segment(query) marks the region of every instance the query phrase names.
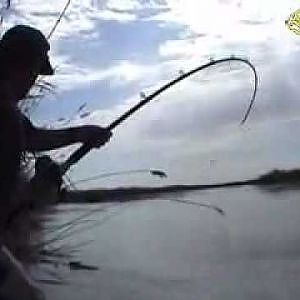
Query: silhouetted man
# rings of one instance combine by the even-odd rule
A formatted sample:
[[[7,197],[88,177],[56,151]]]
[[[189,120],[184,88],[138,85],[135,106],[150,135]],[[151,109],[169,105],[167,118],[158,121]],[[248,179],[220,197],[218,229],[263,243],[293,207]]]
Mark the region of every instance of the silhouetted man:
[[[8,162],[7,160],[5,165],[12,163],[11,167],[7,166],[8,170],[13,173],[17,168],[18,162],[22,151],[42,151],[49,150],[76,143],[87,143],[94,147],[99,147],[105,144],[111,136],[111,132],[104,128],[97,126],[85,126],[55,130],[48,130],[34,127],[30,121],[18,111],[17,105],[26,95],[37,79],[38,75],[53,75],[54,71],[49,61],[48,52],[50,48],[48,41],[40,31],[31,27],[23,25],[19,25],[10,29],[5,33],[0,41],[0,62],[1,66],[0,75],[0,104],[1,114],[3,118],[0,125],[0,139],[1,147],[4,152],[0,159],[6,160],[8,150],[11,156],[19,157],[15,162]],[[11,185],[16,175],[10,174],[12,179]],[[11,148],[14,150],[12,155]]]
[[[111,132],[104,128],[96,126],[85,126],[55,130],[49,130],[38,128],[32,125],[31,121],[20,112],[18,108],[19,102],[24,99],[35,82],[39,75],[53,75],[54,71],[49,61],[48,52],[50,49],[49,43],[43,34],[38,30],[28,26],[19,25],[10,29],[5,33],[0,41],[0,205],[0,225],[6,218],[7,209],[11,204],[12,195],[17,186],[18,179],[20,172],[20,165],[23,153],[27,151],[35,152],[49,150],[76,143],[86,143],[94,147],[99,147],[105,144],[111,136]],[[8,249],[0,245],[0,274],[2,265],[8,270],[18,270]],[[22,277],[22,274],[17,272],[15,278],[20,277],[19,279],[26,289],[27,285],[26,279]],[[1,290],[1,281],[0,284],[0,297],[5,291]],[[37,299],[31,295],[29,299]],[[5,276],[0,276],[1,279],[5,280]]]

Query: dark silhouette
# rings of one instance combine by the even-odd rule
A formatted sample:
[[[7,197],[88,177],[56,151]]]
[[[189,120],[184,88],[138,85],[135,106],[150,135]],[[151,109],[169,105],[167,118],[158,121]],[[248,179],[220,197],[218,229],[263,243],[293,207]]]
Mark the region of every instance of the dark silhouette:
[[[20,101],[25,98],[39,75],[53,75],[54,71],[49,60],[48,53],[50,46],[46,38],[39,30],[23,25],[19,25],[10,29],[5,33],[0,41],[0,163],[0,195],[1,199],[0,220],[0,264],[15,275],[6,277],[17,281],[25,287],[18,286],[19,290],[25,289],[28,293],[28,299],[41,299],[30,281],[16,266],[15,259],[12,254],[17,252],[7,238],[7,220],[11,218],[16,210],[22,206],[31,199],[30,191],[36,191],[37,179],[33,180],[30,184],[35,184],[35,189],[28,187],[22,179],[21,172],[22,159],[26,151],[32,152],[49,150],[75,143],[82,143],[87,144],[91,147],[101,147],[111,138],[111,131],[97,126],[86,126],[54,130],[48,130],[35,127],[27,117],[22,114],[18,108]],[[50,163],[44,157],[37,166],[39,177],[42,178],[43,166],[48,165],[44,172],[44,177],[48,176],[50,180],[54,178],[56,182],[60,182],[57,166],[53,164],[52,168],[48,168]],[[2,291],[0,285],[0,298],[8,293],[13,291]],[[5,285],[14,288],[14,282]],[[25,300],[26,291],[22,291]]]
[[[105,144],[109,139],[111,135],[110,130],[96,126],[86,126],[55,130],[49,130],[35,127],[28,118],[21,114],[17,107],[18,103],[27,95],[39,75],[53,75],[54,71],[49,60],[48,53],[50,46],[47,40],[41,32],[31,27],[23,25],[19,25],[10,29],[5,33],[0,42],[0,61],[1,65],[0,84],[1,101],[0,106],[0,113],[1,117],[0,130],[1,147],[0,152],[1,160],[3,166],[0,177],[1,181],[0,194],[7,201],[10,197],[18,176],[20,169],[21,156],[24,151],[29,151],[33,152],[49,150],[65,146],[76,143],[82,143],[90,145],[92,147],[99,147]]]
[[[151,170],[151,174],[155,176],[158,176],[162,178],[167,178],[167,174],[164,172],[160,170]]]

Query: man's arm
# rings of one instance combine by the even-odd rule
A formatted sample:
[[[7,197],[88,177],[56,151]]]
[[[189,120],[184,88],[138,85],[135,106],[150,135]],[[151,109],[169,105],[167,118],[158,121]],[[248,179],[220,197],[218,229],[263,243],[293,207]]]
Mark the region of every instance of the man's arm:
[[[43,151],[50,150],[62,147],[79,142],[77,138],[78,130],[77,128],[70,129],[54,130],[49,130],[32,127],[29,132],[27,130],[26,139],[26,150],[34,152],[35,151]]]
[[[85,143],[89,144],[93,147],[101,147],[109,140],[111,136],[111,132],[104,128],[97,126],[87,125],[83,126],[64,129],[51,130],[38,128],[33,126],[27,118],[25,121],[26,149],[28,151],[44,151],[51,150],[62,147],[77,143]]]

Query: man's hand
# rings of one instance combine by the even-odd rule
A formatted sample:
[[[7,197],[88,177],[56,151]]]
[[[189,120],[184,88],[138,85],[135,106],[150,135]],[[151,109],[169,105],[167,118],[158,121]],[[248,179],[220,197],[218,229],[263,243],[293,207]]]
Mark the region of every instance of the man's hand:
[[[68,146],[72,144],[81,143],[86,144],[93,148],[95,147],[98,148],[104,145],[109,140],[112,135],[111,131],[107,129],[98,126],[88,125],[83,126],[60,129],[44,129],[35,127],[32,125],[27,127],[25,131],[26,137],[26,150],[31,152],[42,151],[46,151],[56,149],[62,147]]]
[[[84,144],[87,144],[92,147],[97,148],[101,147],[102,146],[108,142],[112,135],[111,131],[105,128],[97,126],[90,125],[86,125],[79,128],[78,127],[78,132],[76,133],[78,141]]]

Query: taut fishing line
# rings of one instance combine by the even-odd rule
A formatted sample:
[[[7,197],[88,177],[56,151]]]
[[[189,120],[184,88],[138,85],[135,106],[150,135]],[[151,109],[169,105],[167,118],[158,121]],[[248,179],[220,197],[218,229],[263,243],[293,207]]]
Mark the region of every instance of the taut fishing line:
[[[77,180],[74,182],[72,183],[74,184],[83,183],[92,181],[100,179],[114,176],[127,175],[141,173],[146,173],[151,175],[152,176],[156,176],[161,178],[165,178],[167,177],[167,173],[161,170],[153,169],[135,169],[133,170],[115,171],[116,172],[103,173],[96,175]]]
[[[49,40],[55,31],[60,22],[66,13],[67,10],[71,3],[71,0],[68,0],[65,5],[60,14],[58,18],[54,24],[48,35],[47,34],[47,39]]]

